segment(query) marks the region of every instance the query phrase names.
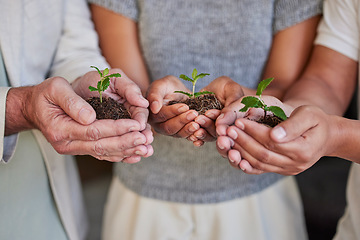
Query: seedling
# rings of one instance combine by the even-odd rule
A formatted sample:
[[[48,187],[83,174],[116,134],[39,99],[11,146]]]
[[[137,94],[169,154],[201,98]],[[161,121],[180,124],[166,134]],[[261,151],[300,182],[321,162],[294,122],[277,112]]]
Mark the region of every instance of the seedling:
[[[182,73],[179,77],[184,80],[187,81],[192,82],[193,87],[192,88],[192,93],[190,93],[182,91],[175,91],[175,93],[181,93],[186,95],[190,97],[190,98],[194,98],[201,95],[208,94],[215,94],[215,93],[208,91],[195,92],[195,86],[198,79],[202,78],[208,75],[211,75],[208,73],[202,73],[198,74],[197,69],[194,69],[192,73],[192,78],[189,77],[183,74]]]
[[[284,112],[280,107],[276,106],[267,106],[261,98],[261,95],[265,88],[272,82],[274,78],[267,78],[259,83],[256,94],[259,97],[250,96],[244,97],[241,102],[245,105],[245,106],[238,111],[242,112],[246,112],[249,108],[262,108],[264,111],[264,117],[266,116],[267,110],[271,112],[276,116],[283,120],[286,120],[287,118],[286,114]]]
[[[109,74],[109,69],[107,68],[104,69],[102,73],[97,67],[93,66],[90,67],[96,69],[100,76],[100,79],[97,84],[97,88],[93,87],[94,86],[89,86],[89,90],[92,91],[98,91],[99,93],[100,101],[102,104],[102,92],[104,92],[109,86],[111,77],[121,77],[121,74],[117,73],[111,74]]]

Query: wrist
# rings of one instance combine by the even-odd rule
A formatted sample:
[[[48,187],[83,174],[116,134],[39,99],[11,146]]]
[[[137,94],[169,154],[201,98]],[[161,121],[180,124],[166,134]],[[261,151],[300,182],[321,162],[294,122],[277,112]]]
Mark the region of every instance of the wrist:
[[[349,138],[348,125],[345,118],[338,116],[334,115],[330,115],[329,118],[329,140],[330,144],[328,146],[326,150],[326,155],[328,156],[332,156],[341,157],[344,150],[344,146],[348,145],[347,143]]]
[[[7,95],[6,101],[5,120],[5,135],[10,135],[22,131],[34,128],[34,124],[30,119],[30,113],[34,111],[31,108],[31,104],[28,104],[31,102],[32,90],[33,87],[20,87],[18,88],[11,88]]]

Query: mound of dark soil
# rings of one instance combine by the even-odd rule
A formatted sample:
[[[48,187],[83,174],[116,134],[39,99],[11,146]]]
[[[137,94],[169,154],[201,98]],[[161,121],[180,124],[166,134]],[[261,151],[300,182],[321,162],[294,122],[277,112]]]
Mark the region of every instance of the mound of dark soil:
[[[98,97],[93,97],[88,99],[87,100],[87,101],[94,109],[96,113],[96,118],[100,120],[101,119],[111,119],[115,120],[120,119],[131,119],[130,113],[128,111],[123,104],[120,103],[111,98],[102,97],[102,103],[100,102],[100,98]]]
[[[194,98],[189,98],[183,101],[170,101],[168,105],[172,105],[178,103],[183,103],[188,105],[190,109],[196,110],[198,113],[203,115],[207,110],[213,109],[217,109],[222,110],[223,106],[219,100],[212,94],[204,94],[206,95],[201,95]]]

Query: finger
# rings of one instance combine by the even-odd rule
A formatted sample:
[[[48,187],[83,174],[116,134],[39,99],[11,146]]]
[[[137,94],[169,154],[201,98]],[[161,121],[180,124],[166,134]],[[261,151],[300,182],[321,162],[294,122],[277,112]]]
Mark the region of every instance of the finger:
[[[139,122],[141,131],[142,130],[145,129],[148,121],[149,114],[149,110],[146,108],[132,106],[131,105],[129,110],[131,114],[131,118]]]
[[[186,112],[189,111],[189,107],[185,104],[176,104],[172,105],[166,106],[165,105],[161,107],[160,111],[159,111],[155,113],[152,109],[152,113],[150,114],[150,118],[151,122],[156,123],[161,123],[166,121],[177,116]],[[193,120],[192,118],[191,122]]]
[[[233,140],[227,136],[219,136],[216,141],[216,146],[218,151],[222,157],[227,158],[228,156],[228,152],[234,144]]]
[[[152,83],[148,89],[147,94],[147,98],[150,104],[150,108],[153,113],[156,114],[158,113],[163,105],[166,105],[169,100],[168,97],[171,96],[178,100],[182,99],[182,94],[174,94],[175,89],[176,90],[182,90],[186,91],[184,86],[176,77],[172,76],[167,76],[165,77],[157,80],[153,82]]]
[[[217,109],[209,109],[211,110],[207,110],[205,113],[205,116],[215,122],[217,118],[218,118],[221,113],[221,111]]]
[[[237,83],[233,81],[230,82],[230,83],[226,85],[225,90],[226,99],[225,100],[225,106],[228,106],[238,100],[245,95],[244,94],[242,87]]]
[[[153,132],[150,125],[148,124],[147,123],[145,130],[144,129],[141,133],[145,136],[146,140],[145,145],[148,145],[152,143],[154,139]]]
[[[203,136],[203,138],[199,138],[196,134],[194,135],[200,139],[204,139],[208,134],[208,137],[210,137],[210,139],[214,139],[216,136],[215,122],[211,119],[203,115],[199,115],[201,116],[196,117],[194,121],[200,125],[200,127],[206,130],[206,133],[206,135],[204,135],[205,133],[201,132],[198,132],[198,134],[203,134]]]
[[[193,135],[199,140],[201,140],[205,142],[211,142],[216,140],[216,138],[210,134],[209,133],[208,131],[202,128],[201,128],[195,132],[194,133]]]
[[[115,78],[114,83],[115,89],[118,94],[123,97],[132,105],[141,107],[146,108],[150,105],[149,104],[148,100],[144,98],[138,85],[136,84],[125,76],[124,76],[120,78]]]
[[[287,120],[277,125],[270,133],[271,138],[275,141],[280,143],[292,141],[305,133],[305,132],[314,127],[319,123],[316,117],[307,117],[310,116],[314,116],[314,113],[310,111],[313,108],[307,107],[301,107],[296,109]]]
[[[241,160],[241,155],[239,151],[234,149],[230,149],[228,152],[228,159],[231,166],[237,169],[239,169],[239,164]]]
[[[73,141],[66,145],[65,147],[69,155],[70,154],[75,154],[84,155],[88,154],[97,157],[95,156],[109,157],[118,155],[122,157],[127,149],[131,149],[137,146],[146,144],[146,137],[142,134],[138,132],[131,132],[120,136],[106,138],[102,138],[96,141]],[[76,150],[76,153],[71,151]]]
[[[139,162],[145,155],[147,155],[148,150],[146,146],[142,145],[141,146],[137,146],[133,148],[129,149],[126,150],[119,154],[107,156],[102,155],[98,155],[94,156],[96,158],[100,160],[104,160],[112,162],[116,162],[133,163]]]
[[[243,124],[243,131],[261,144],[265,148],[259,148],[257,153],[252,156],[264,162],[263,158],[269,157],[269,164],[282,168],[276,172],[285,175],[292,175],[300,173],[312,165],[323,155],[323,151],[319,151],[319,146],[322,150],[321,144],[317,144],[317,142],[323,142],[327,140],[323,139],[323,140],[313,137],[316,136],[321,137],[321,134],[312,133],[317,130],[315,127],[310,129],[292,141],[284,143],[276,143],[270,138],[268,133],[271,129],[256,123],[257,122],[241,119],[237,119],[236,124],[237,126],[239,123]],[[304,149],[308,149],[305,152]]]
[[[240,146],[237,146],[237,144],[235,144],[237,148],[241,155],[241,159],[242,158],[238,165],[238,169],[239,168],[244,172],[248,174],[252,174],[256,175],[264,173],[269,171],[267,171],[253,167],[253,162],[256,161],[249,153]]]
[[[233,124],[235,122],[236,118],[236,113],[235,113],[231,111],[229,112],[222,112],[216,120],[215,124],[217,128],[217,134],[220,135],[224,135],[227,133],[222,131],[226,130],[223,127],[219,128],[219,126],[229,126]]]
[[[290,162],[286,157],[276,153],[268,150],[261,144],[241,130],[233,126],[228,128],[228,136],[234,140],[235,144],[233,148],[239,150],[241,154],[242,158],[248,160],[252,167],[267,172],[279,172],[281,166],[287,161]]]
[[[189,111],[184,113],[170,119],[164,122],[159,124],[155,124],[154,126],[156,130],[157,131],[166,135],[174,136],[179,137],[185,138],[192,134],[192,127],[194,128],[193,130],[195,131],[200,128],[199,127],[197,123],[193,122],[192,122],[198,115],[197,111],[191,110]],[[188,126],[185,128],[183,127]]]
[[[193,142],[193,145],[196,147],[200,147],[205,144],[205,142],[201,140],[196,140],[198,141]]]
[[[173,134],[174,137],[182,138],[186,138],[194,142],[194,141],[198,140],[200,140],[195,137],[194,133],[200,129],[200,128],[199,124],[196,123],[192,121],[183,126],[176,134]]]
[[[242,159],[244,160],[240,160],[242,161],[240,162],[238,167],[244,172],[248,174],[255,175],[257,175],[265,173],[264,171],[259,170],[252,167],[249,162],[245,159]]]
[[[126,157],[120,160],[110,159],[107,161],[114,162],[122,162],[130,164],[133,164],[141,161],[141,156],[132,156],[130,157]]]
[[[98,139],[120,136],[127,133],[132,132],[140,131],[141,128],[139,123],[137,121],[129,119],[122,119],[116,120],[105,119],[101,120],[98,120],[91,124],[87,126],[83,126],[78,124],[74,122],[69,121],[65,127],[58,127],[59,134],[62,134],[63,139],[67,139],[87,141],[100,140]]]

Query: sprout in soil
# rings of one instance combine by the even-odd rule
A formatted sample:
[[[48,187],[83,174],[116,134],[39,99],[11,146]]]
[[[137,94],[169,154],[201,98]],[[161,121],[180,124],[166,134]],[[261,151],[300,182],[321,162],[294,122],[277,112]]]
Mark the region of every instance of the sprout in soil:
[[[192,78],[189,77],[183,74],[182,73],[179,77],[184,80],[187,81],[192,82],[192,93],[190,93],[182,91],[175,91],[175,93],[181,93],[186,95],[190,97],[190,98],[194,98],[201,95],[208,94],[214,94],[214,93],[209,91],[195,92],[195,87],[197,80],[211,74],[206,73],[202,73],[198,74],[197,69],[194,69],[192,73]]]
[[[100,79],[97,84],[97,88],[93,87],[94,86],[89,86],[89,90],[92,91],[98,91],[99,93],[100,101],[102,104],[102,92],[104,92],[109,86],[111,77],[121,77],[121,74],[117,73],[111,74],[109,74],[109,69],[107,68],[104,69],[102,73],[97,67],[93,66],[91,66],[91,68],[95,68],[99,74],[100,75]]]
[[[264,111],[264,118],[266,115],[268,110],[269,111],[273,113],[273,114],[283,120],[287,119],[286,113],[285,115],[284,110],[277,106],[267,106],[261,98],[261,95],[265,88],[272,82],[274,78],[267,78],[259,83],[256,94],[259,97],[250,96],[244,97],[241,102],[245,105],[245,106],[238,111],[242,112],[246,112],[249,108],[262,108]]]

